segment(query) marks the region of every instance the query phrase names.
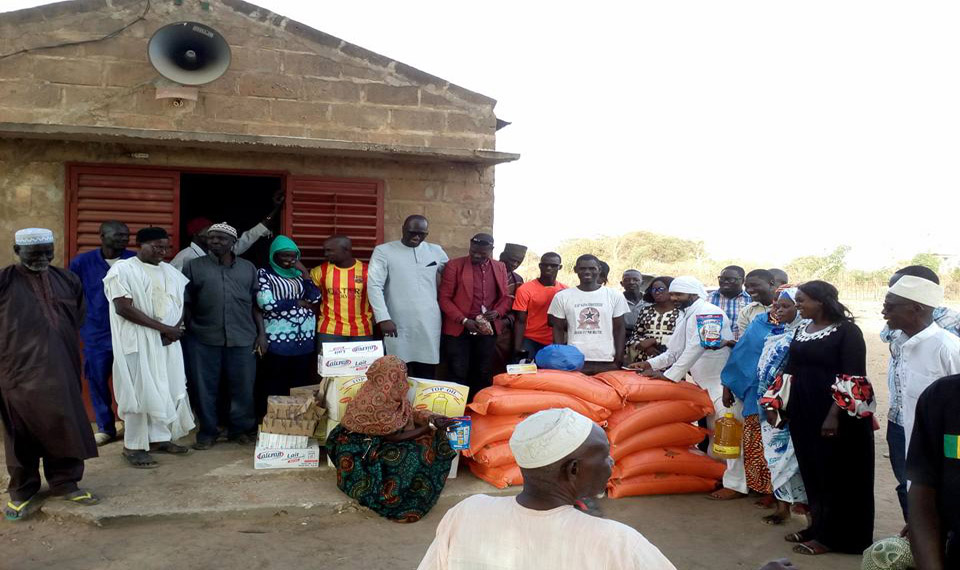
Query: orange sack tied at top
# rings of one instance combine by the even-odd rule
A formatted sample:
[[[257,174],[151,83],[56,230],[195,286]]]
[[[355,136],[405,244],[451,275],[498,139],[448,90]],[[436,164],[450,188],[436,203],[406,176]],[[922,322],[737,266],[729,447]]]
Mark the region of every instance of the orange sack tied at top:
[[[478,392],[469,408],[481,414],[490,415],[506,415],[529,414],[552,408],[568,408],[585,416],[596,422],[604,422],[612,412],[607,408],[568,394],[542,391],[514,389],[501,386],[491,386]]]
[[[611,443],[616,443],[645,430],[661,425],[678,422],[695,422],[713,412],[713,407],[705,408],[702,404],[688,400],[669,400],[663,401],[628,403],[623,409],[613,412],[608,420],[607,429],[607,434]]]
[[[623,398],[613,387],[590,376],[574,371],[547,370],[543,369],[534,374],[498,374],[493,379],[493,384],[510,388],[554,392],[568,394],[611,410],[616,410],[623,407]]]
[[[666,400],[687,400],[699,403],[705,407],[712,408],[712,401],[705,390],[690,382],[674,382],[650,379],[634,372],[621,370],[605,372],[595,375],[594,378],[598,379],[611,386],[628,402],[644,402]]]

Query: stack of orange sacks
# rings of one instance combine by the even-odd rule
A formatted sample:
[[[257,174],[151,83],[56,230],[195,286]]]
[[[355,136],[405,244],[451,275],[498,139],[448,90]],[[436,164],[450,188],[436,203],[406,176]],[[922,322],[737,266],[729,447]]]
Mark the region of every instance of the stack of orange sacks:
[[[613,472],[608,487],[608,497],[615,498],[643,495],[653,495],[713,491],[723,476],[725,465],[712,459],[693,447],[702,441],[709,432],[692,424],[714,412],[712,402],[706,391],[689,382],[674,383],[650,379],[628,371],[613,371],[599,374],[593,377],[612,387],[623,397],[625,404],[621,409],[614,411],[608,419],[606,429],[614,462]]]
[[[603,427],[613,412],[624,407],[624,399],[614,387],[593,377],[577,372],[550,370],[540,370],[533,374],[501,374],[494,377],[492,386],[478,392],[469,407],[472,420],[470,448],[462,453],[469,458],[468,466],[477,477],[499,488],[522,484],[522,477],[508,443],[516,425],[526,417],[538,411],[554,408],[569,408],[584,415]]]

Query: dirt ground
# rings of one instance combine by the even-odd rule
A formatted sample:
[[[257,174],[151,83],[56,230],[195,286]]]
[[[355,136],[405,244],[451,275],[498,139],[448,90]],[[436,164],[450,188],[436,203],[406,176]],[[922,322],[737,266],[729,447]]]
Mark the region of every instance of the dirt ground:
[[[363,568],[371,570],[413,569],[417,566],[444,512],[459,499],[445,499],[422,521],[413,525],[392,524],[364,510],[349,509],[341,514],[322,516],[279,513],[246,517],[128,522],[98,527],[41,514],[34,520],[17,525],[0,523],[0,569],[21,570],[43,569],[74,570],[232,568],[269,569],[292,568]],[[702,496],[664,496],[600,501],[607,516],[636,528],[668,556],[679,569],[703,570],[756,569],[766,560],[789,556],[800,570],[851,570],[861,567],[858,556],[830,555],[812,558],[792,554],[782,535],[802,528],[803,520],[797,517],[785,526],[771,528],[759,521],[764,512],[756,509],[751,499],[720,503],[705,500]],[[902,522],[894,492],[895,483],[886,457],[882,430],[876,435],[876,537],[890,536],[900,529]],[[867,339],[870,372],[879,393],[880,424],[886,424],[886,348],[876,337],[882,325],[878,303],[864,303],[853,306]]]

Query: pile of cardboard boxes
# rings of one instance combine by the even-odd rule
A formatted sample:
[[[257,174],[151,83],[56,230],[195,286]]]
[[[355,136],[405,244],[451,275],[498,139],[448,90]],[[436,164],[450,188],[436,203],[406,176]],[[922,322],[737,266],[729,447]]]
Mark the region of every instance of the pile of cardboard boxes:
[[[261,425],[255,458],[255,469],[319,467],[319,447],[324,444],[327,436],[338,426],[346,411],[347,406],[367,380],[366,371],[372,363],[384,355],[382,341],[363,341],[365,342],[324,343],[318,361],[318,371],[323,380],[321,384],[291,389],[291,396],[269,396],[268,410]],[[468,386],[433,380],[410,378],[408,398],[415,409],[424,410],[450,417],[464,416],[468,395]],[[450,476],[455,476],[457,465],[455,461]]]

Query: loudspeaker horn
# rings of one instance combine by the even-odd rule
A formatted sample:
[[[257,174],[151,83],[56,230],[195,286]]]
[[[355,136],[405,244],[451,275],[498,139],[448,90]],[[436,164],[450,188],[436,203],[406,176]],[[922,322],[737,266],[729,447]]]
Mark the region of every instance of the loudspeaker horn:
[[[155,32],[148,43],[148,59],[160,75],[170,80],[183,85],[202,85],[213,81],[223,75],[229,67],[231,60],[231,52],[228,44],[221,34],[212,28],[200,23],[186,21],[166,25]]]

